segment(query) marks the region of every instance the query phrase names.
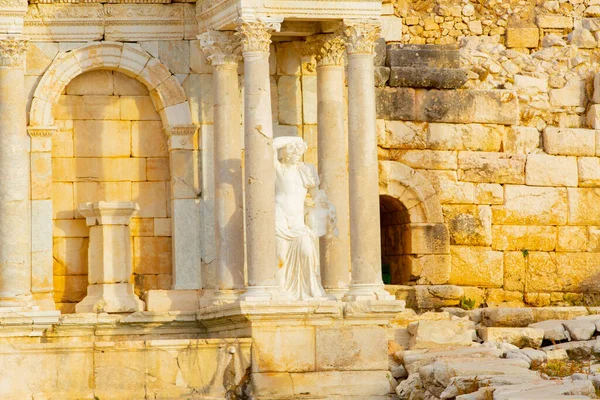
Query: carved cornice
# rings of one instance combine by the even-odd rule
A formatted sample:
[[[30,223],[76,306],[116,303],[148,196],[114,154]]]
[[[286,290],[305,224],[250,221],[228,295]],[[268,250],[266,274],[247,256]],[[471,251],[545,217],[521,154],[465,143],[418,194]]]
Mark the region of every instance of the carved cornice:
[[[30,126],[27,128],[29,136],[33,138],[44,137],[52,137],[53,134],[58,130],[58,126]]]
[[[376,40],[380,38],[381,32],[381,23],[378,21],[369,20],[365,21],[344,21],[344,27],[343,29],[346,41],[346,49],[348,54],[370,54],[374,53]]]
[[[28,4],[27,0],[0,0],[0,9],[4,11],[4,10],[11,9],[27,9]]]
[[[207,61],[214,66],[226,64],[237,64],[241,58],[241,45],[240,41],[233,32],[221,32],[209,31],[198,36],[202,50],[208,54]]]
[[[242,52],[263,52],[268,53],[271,42],[271,32],[280,30],[281,26],[281,21],[270,21],[266,20],[254,21],[244,21],[238,18],[238,26],[236,35],[240,38],[242,48]]]
[[[23,39],[5,38],[0,40],[0,66],[13,67],[23,66],[25,56],[27,47],[27,41]]]
[[[195,125],[175,125],[173,126],[168,126],[164,127],[163,132],[164,130],[165,135],[169,136],[178,135],[186,136],[187,135],[191,136],[192,135],[197,131],[197,126]]]

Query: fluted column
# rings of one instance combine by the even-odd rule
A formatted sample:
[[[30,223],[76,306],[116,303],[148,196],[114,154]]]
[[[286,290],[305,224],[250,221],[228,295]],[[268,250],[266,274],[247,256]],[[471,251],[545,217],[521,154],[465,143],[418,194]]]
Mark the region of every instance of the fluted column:
[[[280,29],[280,24],[261,21],[240,21],[238,25],[238,34],[241,40],[242,52],[244,63],[244,129],[245,151],[245,182],[246,236],[247,252],[248,288],[242,298],[246,300],[277,298],[281,293],[276,282],[277,264],[275,226],[275,177],[272,120],[269,73],[269,60],[270,32]]]
[[[322,283],[327,292],[339,299],[348,291],[350,272],[349,202],[348,183],[348,167],[347,163],[348,151],[345,125],[344,80],[345,47],[343,37],[331,35],[317,38],[316,43],[317,77],[317,113],[318,135],[318,159],[319,173],[321,180],[321,188],[325,190],[329,199],[336,208],[338,220],[338,237],[320,237],[320,250]]]
[[[215,233],[218,290],[209,302],[216,303],[236,300],[245,288],[244,273],[243,203],[242,184],[242,166],[241,162],[242,142],[240,134],[241,118],[237,70],[240,57],[240,43],[232,32],[206,32],[199,37],[202,48],[208,55],[208,61],[213,65],[214,121],[214,139]]]
[[[345,300],[391,299],[391,295],[384,291],[381,268],[380,220],[379,209],[378,165],[376,130],[376,121],[374,71],[373,63],[375,42],[380,36],[380,24],[375,21],[344,21],[344,30],[348,62],[348,117],[349,155],[348,159],[349,171],[350,210],[351,254],[351,272],[352,278],[349,292],[345,295]]]
[[[2,174],[0,181],[0,312],[3,307],[30,308],[34,305],[31,292],[31,220],[29,139],[26,128],[26,97],[24,85],[24,61],[26,49],[26,40],[14,37],[0,38],[0,170]]]

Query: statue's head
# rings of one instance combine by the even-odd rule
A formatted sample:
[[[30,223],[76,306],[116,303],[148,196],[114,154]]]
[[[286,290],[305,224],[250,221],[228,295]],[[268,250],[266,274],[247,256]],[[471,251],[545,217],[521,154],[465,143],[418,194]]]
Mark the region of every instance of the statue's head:
[[[301,159],[303,155],[306,151],[308,147],[306,143],[303,139],[299,137],[295,137],[286,144],[281,147],[280,154],[280,161],[286,164],[297,164]]]

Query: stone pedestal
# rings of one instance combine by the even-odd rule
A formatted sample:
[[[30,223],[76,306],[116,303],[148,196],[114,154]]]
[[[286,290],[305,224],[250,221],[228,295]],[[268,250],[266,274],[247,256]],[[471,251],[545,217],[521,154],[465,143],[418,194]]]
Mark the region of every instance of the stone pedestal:
[[[130,243],[130,218],[140,209],[136,202],[106,202],[102,201],[93,203],[83,203],[78,206],[79,213],[85,217],[87,226],[90,226],[90,232],[88,256],[88,282],[87,295],[76,307],[76,313],[95,312],[112,312],[116,313],[142,311],[145,304],[134,294],[133,287],[129,282],[132,271],[132,259]]]

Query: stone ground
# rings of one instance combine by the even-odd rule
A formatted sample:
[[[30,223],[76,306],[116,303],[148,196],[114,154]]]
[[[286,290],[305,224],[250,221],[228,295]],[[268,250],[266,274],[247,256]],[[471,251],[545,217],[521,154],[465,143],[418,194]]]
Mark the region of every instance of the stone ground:
[[[440,312],[427,312],[420,315],[409,309],[397,315],[390,333],[394,337],[389,343],[389,360],[391,379],[397,399],[408,400],[460,399],[465,400],[536,399],[600,399],[600,315],[595,307],[546,307],[542,308],[493,308],[469,310],[458,308],[445,308]]]

